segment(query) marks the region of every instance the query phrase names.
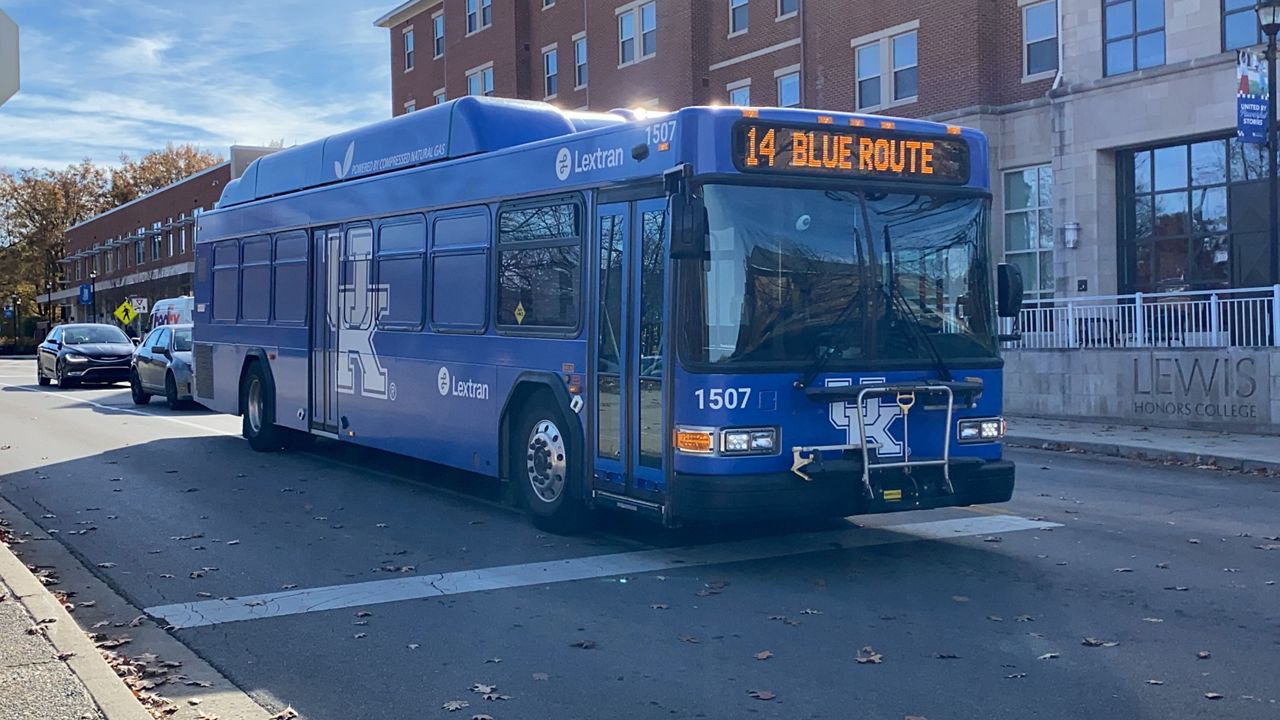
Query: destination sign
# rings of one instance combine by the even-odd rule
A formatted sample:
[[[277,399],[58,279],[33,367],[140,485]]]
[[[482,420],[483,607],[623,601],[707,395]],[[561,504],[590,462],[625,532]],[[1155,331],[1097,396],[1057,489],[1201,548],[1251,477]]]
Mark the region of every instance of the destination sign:
[[[900,132],[860,127],[840,128],[834,127],[792,126],[773,123],[742,122],[735,127],[733,149],[735,166],[743,172],[822,175],[832,177],[853,177],[865,179],[905,180],[958,184],[968,183],[970,175],[970,157],[968,143],[961,138]]]

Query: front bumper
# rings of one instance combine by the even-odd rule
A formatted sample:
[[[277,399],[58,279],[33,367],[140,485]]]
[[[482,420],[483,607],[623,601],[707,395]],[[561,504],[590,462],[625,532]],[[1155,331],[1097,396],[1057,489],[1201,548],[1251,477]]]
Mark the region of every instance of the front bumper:
[[[104,362],[91,360],[83,363],[64,363],[66,377],[87,382],[116,382],[128,380],[130,376],[130,366],[129,359],[118,361],[108,361]]]
[[[1009,461],[986,461],[975,459],[953,459],[950,465],[950,476],[955,492],[949,495],[941,491],[942,471],[940,467],[916,468],[910,476],[899,470],[872,471],[875,498],[867,498],[862,491],[862,464],[851,461],[829,462],[808,482],[789,472],[756,475],[716,476],[675,474],[671,490],[671,518],[678,523],[722,523],[812,517],[834,517],[1005,502],[1011,498],[1014,485],[1014,464]],[[901,500],[884,500],[884,490],[901,491]]]

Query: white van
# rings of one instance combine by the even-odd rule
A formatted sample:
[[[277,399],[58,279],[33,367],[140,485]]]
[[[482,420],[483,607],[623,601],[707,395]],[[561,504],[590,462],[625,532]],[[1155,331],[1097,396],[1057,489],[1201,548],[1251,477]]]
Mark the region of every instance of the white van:
[[[150,327],[154,328],[162,325],[181,324],[192,324],[192,315],[194,304],[194,296],[182,296],[182,297],[163,299],[156,301],[151,310],[150,317]]]

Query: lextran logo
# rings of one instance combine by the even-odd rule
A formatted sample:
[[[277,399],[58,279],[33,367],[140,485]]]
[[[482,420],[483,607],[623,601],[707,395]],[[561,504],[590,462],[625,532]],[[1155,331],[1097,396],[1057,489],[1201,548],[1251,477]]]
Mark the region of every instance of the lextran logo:
[[[441,367],[438,374],[438,390],[442,396],[448,396],[451,386],[451,378],[450,373],[447,367]]]
[[[559,180],[563,181],[568,179],[572,169],[572,152],[567,148],[561,148],[558,153],[556,158],[555,165],[556,174]]]
[[[904,453],[903,444],[891,434],[890,427],[902,414],[902,410],[891,397],[887,396],[873,397],[864,408],[862,417],[866,440],[878,444],[877,455],[881,457],[901,457]],[[828,417],[834,426],[846,430],[848,445],[860,445],[857,400],[831,403]],[[852,386],[852,380],[832,378],[826,381],[825,386]],[[861,384],[879,384],[884,382],[884,378],[864,378]]]

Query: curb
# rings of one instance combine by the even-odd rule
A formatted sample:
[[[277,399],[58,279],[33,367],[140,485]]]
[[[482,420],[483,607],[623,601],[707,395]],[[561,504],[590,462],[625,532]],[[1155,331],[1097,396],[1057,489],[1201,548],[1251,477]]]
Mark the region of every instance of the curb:
[[[58,653],[75,653],[64,662],[82,683],[107,720],[152,720],[152,717],[111,668],[77,623],[65,609],[4,544],[0,542],[0,576],[13,592],[14,600],[22,604],[36,620],[52,619],[56,622],[44,625],[48,639]]]
[[[1243,457],[1186,451],[1169,450],[1140,446],[1101,442],[1053,439],[1042,437],[1011,434],[1005,436],[1006,444],[1015,447],[1061,451],[1075,451],[1120,458],[1161,462],[1171,462],[1196,466],[1207,465],[1218,469],[1253,474],[1280,475],[1280,463],[1255,460]]]

